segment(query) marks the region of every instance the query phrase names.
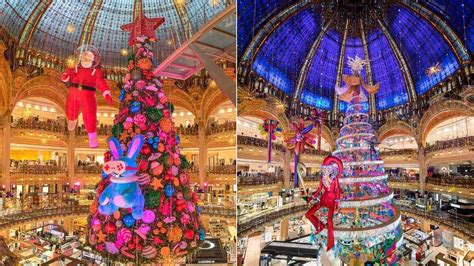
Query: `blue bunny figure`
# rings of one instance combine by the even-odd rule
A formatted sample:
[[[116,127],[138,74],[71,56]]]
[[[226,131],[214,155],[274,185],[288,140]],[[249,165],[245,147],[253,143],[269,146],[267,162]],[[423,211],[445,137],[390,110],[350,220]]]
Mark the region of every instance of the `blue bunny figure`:
[[[144,139],[142,135],[136,135],[132,140],[126,156],[123,156],[122,149],[118,140],[112,137],[108,139],[108,143],[109,149],[114,159],[104,164],[103,171],[107,174],[112,175],[110,179],[111,182],[102,193],[99,199],[99,213],[106,215],[111,215],[120,208],[132,208],[132,217],[136,220],[141,219],[143,215],[144,202],[144,198],[140,188],[137,182],[137,178],[136,174],[138,167],[136,162],[136,158],[140,151],[144,142]]]

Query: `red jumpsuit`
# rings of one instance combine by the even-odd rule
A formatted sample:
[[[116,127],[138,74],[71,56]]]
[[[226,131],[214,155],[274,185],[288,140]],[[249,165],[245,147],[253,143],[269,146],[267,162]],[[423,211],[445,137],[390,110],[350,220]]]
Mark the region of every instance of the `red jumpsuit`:
[[[92,133],[95,137],[96,130],[97,114],[96,93],[95,88],[99,89],[110,105],[112,101],[109,88],[103,77],[103,73],[100,68],[86,68],[79,66],[76,68],[68,68],[61,76],[61,80],[64,82],[68,82],[69,88],[66,104],[66,115],[68,120],[72,121],[77,119],[80,112],[82,111],[85,126],[90,138]]]
[[[338,163],[339,169],[339,174],[332,181],[329,188],[324,185],[323,178],[325,177],[321,177],[320,183],[317,189],[308,200],[309,201],[318,196],[318,195],[324,188],[324,191],[320,198],[320,201],[315,204],[305,215],[308,220],[315,226],[315,234],[317,234],[323,230],[325,226],[314,214],[322,207],[328,208],[327,223],[326,225],[328,238],[327,247],[328,252],[334,245],[333,218],[334,210],[339,207],[337,203],[341,196],[341,191],[339,186],[338,179],[341,175],[342,171],[342,162],[338,159],[332,156],[329,156],[324,160],[323,165],[327,165],[337,160],[341,163]]]

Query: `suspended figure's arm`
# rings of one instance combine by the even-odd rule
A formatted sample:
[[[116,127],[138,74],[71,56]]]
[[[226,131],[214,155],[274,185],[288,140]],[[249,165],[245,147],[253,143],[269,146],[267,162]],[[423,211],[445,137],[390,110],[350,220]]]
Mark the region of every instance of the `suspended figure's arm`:
[[[314,192],[313,193],[311,197],[310,195],[307,199],[307,202],[311,202],[314,198],[318,196],[318,195],[321,191],[323,189],[323,185],[322,180],[323,177],[321,177],[319,185],[316,191]]]

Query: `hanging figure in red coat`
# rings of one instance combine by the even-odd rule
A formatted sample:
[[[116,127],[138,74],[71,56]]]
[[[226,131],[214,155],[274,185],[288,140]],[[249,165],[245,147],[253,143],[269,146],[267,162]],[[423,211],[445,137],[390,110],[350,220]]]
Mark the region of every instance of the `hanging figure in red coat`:
[[[99,65],[100,61],[100,55],[97,49],[91,46],[80,46],[76,51],[79,57],[79,64],[74,67],[67,68],[65,73],[61,74],[61,80],[67,83],[69,88],[66,104],[66,114],[68,122],[68,129],[71,131],[75,130],[79,113],[82,111],[83,120],[89,137],[89,146],[95,149],[98,145],[96,128],[97,118],[96,89],[99,89],[107,102],[111,107],[113,102],[109,88],[103,76],[103,73]]]
[[[317,201],[305,215],[308,220],[315,226],[315,234],[317,234],[323,230],[325,226],[314,214],[322,207],[328,208],[328,213],[326,226],[328,239],[327,242],[327,250],[329,251],[334,245],[333,218],[334,210],[338,208],[338,203],[341,196],[341,192],[338,180],[341,177],[343,169],[343,164],[341,160],[333,156],[329,156],[324,159],[322,169],[323,167],[323,173],[321,177],[320,184],[316,191],[306,200],[310,203],[313,199]],[[333,172],[333,164],[337,164],[337,171]],[[319,195],[322,190],[322,194],[320,197]]]

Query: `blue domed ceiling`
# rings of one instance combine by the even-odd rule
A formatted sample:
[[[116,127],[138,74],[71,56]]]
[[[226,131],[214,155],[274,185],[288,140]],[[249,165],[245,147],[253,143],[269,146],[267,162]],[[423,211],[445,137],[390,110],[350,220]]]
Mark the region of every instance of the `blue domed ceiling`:
[[[132,22],[134,14],[134,7],[136,3],[140,3],[145,17],[165,17],[165,22],[156,32],[158,40],[154,47],[159,61],[162,60],[170,54],[193,33],[197,32],[201,26],[211,19],[226,7],[226,1],[220,0],[120,0],[76,0],[72,1],[56,0],[7,0],[1,2],[2,15],[0,19],[0,25],[6,29],[12,36],[19,39],[25,31],[32,31],[31,36],[28,41],[29,47],[63,58],[72,54],[75,48],[84,42],[84,38],[88,39],[88,43],[97,47],[101,53],[103,65],[112,66],[125,66],[127,59],[119,53],[124,49],[128,49],[129,33],[121,30],[119,26]],[[27,24],[36,21],[35,25]],[[85,27],[87,21],[90,28]]]
[[[308,0],[290,1],[239,0],[238,25],[238,51],[241,61],[251,62],[253,71],[282,91],[306,104],[327,110],[332,110],[334,103],[334,88],[341,74],[350,74],[350,70],[346,63],[348,57],[358,56],[369,60],[369,66],[361,73],[364,79],[373,83],[380,82],[380,89],[375,98],[376,109],[382,110],[407,103],[410,99],[422,94],[461,68],[462,64],[471,60],[474,47],[474,1],[465,0],[377,1],[360,1],[370,3],[365,7],[356,1],[345,0],[339,1],[312,1]],[[441,72],[428,76],[425,71],[437,63],[441,64]],[[341,11],[341,3],[350,3]],[[341,103],[339,107],[342,111],[346,107]]]

